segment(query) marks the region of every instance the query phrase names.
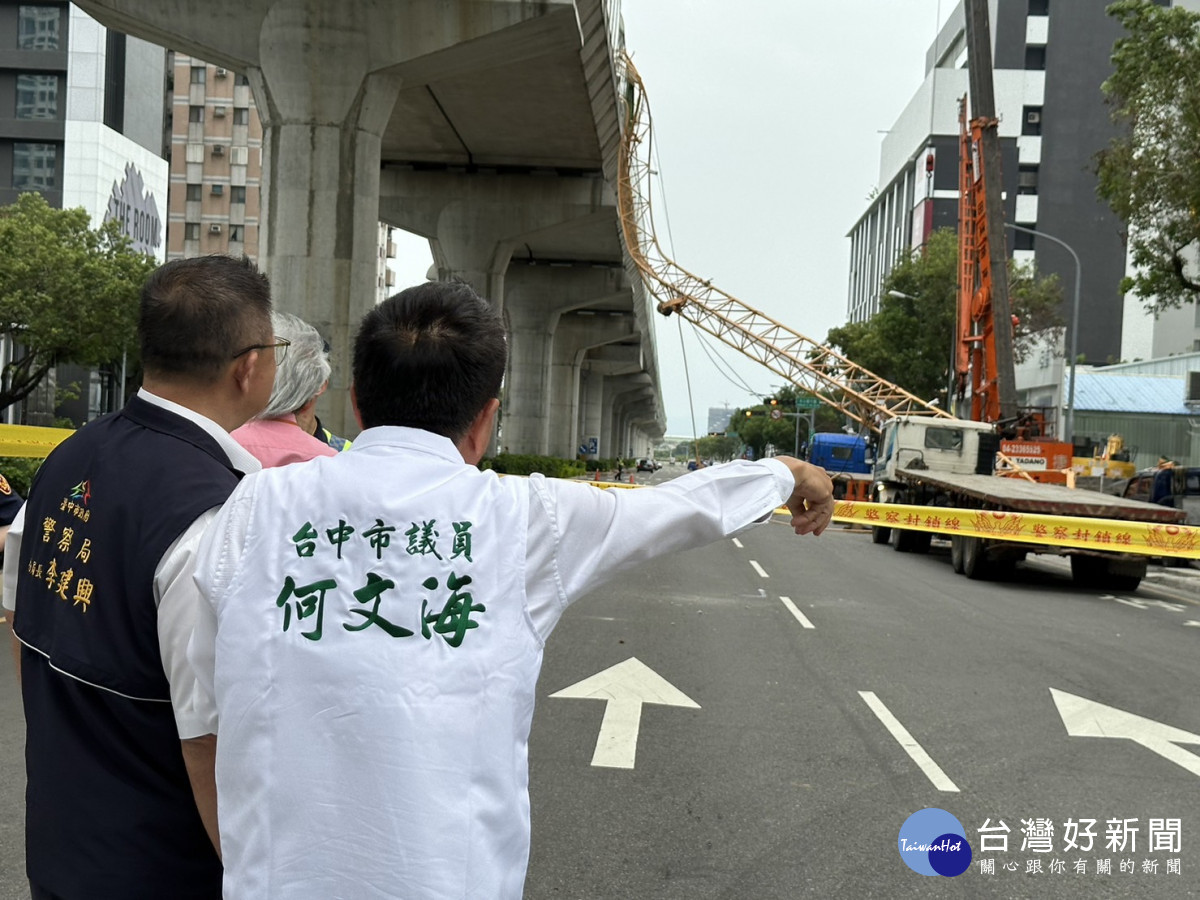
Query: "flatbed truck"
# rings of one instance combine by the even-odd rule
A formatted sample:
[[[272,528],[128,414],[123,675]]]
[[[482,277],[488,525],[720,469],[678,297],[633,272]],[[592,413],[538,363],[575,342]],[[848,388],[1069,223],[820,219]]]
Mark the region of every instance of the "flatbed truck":
[[[980,422],[900,415],[884,425],[871,496],[876,502],[1121,521],[1182,524],[1186,517],[1185,511],[1091,491],[992,474],[999,439],[991,425]],[[1031,552],[1069,556],[1074,580],[1084,586],[1107,586],[1117,590],[1134,590],[1146,573],[1147,556],[1058,545],[1051,540],[1043,544],[955,535],[950,538],[952,568],[972,579],[995,578]],[[890,543],[897,551],[923,553],[929,550],[932,535],[929,531],[873,526],[873,543]]]

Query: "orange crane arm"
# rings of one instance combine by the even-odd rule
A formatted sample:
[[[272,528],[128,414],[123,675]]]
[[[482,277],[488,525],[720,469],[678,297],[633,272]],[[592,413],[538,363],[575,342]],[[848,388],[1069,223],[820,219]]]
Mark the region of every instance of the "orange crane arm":
[[[618,178],[618,207],[624,239],[634,265],[663,315],[677,314],[812,395],[876,432],[884,421],[898,415],[925,415],[953,418],[951,414],[854,363],[825,344],[821,344],[762,313],[673,262],[661,249],[655,233],[650,197],[650,166],[651,118],[643,84],[631,60],[625,56],[625,126]]]

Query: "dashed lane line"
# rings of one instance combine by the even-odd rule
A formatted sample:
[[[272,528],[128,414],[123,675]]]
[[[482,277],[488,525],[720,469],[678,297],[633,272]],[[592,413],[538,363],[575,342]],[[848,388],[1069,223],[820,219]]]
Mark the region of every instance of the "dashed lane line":
[[[735,537],[731,539],[735,547],[742,549],[744,546],[739,539]]]
[[[813,623],[798,609],[790,598],[782,596],[779,599],[797,620],[804,629],[815,629]]]
[[[960,792],[958,788],[873,692],[860,690],[860,695],[872,711],[938,790],[946,792]]]
[[[755,570],[760,577],[765,578],[770,578],[768,574],[756,560],[750,560],[749,563]]]

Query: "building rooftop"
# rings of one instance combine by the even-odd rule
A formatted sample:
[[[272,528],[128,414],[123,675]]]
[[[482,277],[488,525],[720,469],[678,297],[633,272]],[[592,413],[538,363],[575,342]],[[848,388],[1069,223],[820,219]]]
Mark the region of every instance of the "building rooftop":
[[[1177,415],[1187,415],[1191,412],[1184,403],[1187,379],[1183,376],[1131,374],[1121,374],[1104,371],[1087,371],[1079,370],[1077,376],[1074,405],[1076,410]]]

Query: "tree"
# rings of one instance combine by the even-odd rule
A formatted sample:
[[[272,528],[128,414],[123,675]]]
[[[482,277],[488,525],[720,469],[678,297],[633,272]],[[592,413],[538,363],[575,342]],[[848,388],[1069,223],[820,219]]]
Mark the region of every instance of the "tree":
[[[87,212],[81,208],[65,210],[52,209],[39,193],[23,193],[13,205],[0,209],[0,333],[13,339],[13,357],[4,367],[0,395],[0,410],[27,396],[56,364],[69,362],[89,366],[115,362],[127,350],[136,353],[135,334],[140,287],[157,263],[150,257],[135,251],[115,220],[92,230]]]
[[[882,284],[879,312],[866,322],[851,323],[829,331],[827,341],[860,366],[926,400],[938,398],[945,404],[952,348],[956,339],[956,302],[958,267],[958,244],[956,232],[942,228],[932,234],[923,249],[897,263]],[[1014,335],[1014,355],[1017,362],[1023,361],[1039,340],[1059,341],[1064,327],[1062,290],[1057,276],[1041,277],[1033,266],[1010,264],[1009,290],[1013,313],[1018,319]]]
[[[1157,312],[1195,301],[1200,293],[1200,267],[1196,263],[1200,242],[1200,102],[1200,14],[1178,6],[1164,7],[1148,0],[1121,0],[1108,6],[1109,14],[1119,19],[1128,34],[1116,41],[1112,57],[1114,73],[1102,86],[1111,108],[1111,118],[1122,131],[1097,158],[1098,193],[1127,225],[1130,256],[1136,274],[1122,280],[1121,291],[1135,291],[1151,311]]]

